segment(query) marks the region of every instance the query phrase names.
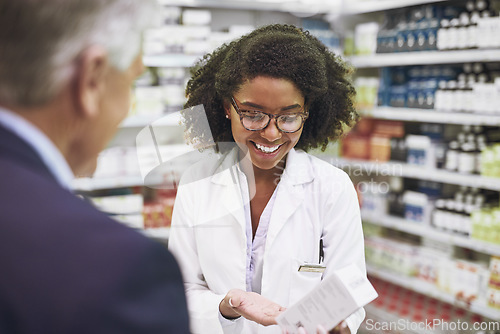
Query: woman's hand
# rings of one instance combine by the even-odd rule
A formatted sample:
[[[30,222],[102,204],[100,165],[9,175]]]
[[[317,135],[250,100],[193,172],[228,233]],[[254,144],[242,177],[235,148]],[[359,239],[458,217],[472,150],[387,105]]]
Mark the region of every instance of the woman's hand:
[[[329,332],[321,325],[318,325],[317,329],[315,334],[351,334],[350,330],[345,321],[342,321],[342,322]],[[298,334],[308,334],[306,330],[302,327],[297,330]],[[285,330],[284,329],[283,334],[287,334],[289,333]]]
[[[285,310],[285,308],[254,292],[248,292],[238,289],[231,289],[218,306],[221,313],[225,318],[232,319],[242,316],[247,319],[258,323],[262,325],[267,326],[276,324],[276,317]]]

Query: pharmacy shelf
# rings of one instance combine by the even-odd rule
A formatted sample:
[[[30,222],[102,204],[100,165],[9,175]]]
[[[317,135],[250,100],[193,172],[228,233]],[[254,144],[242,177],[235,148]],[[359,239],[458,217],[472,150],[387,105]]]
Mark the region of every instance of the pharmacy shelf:
[[[395,284],[410,290],[423,294],[450,304],[455,304],[461,307],[466,308],[472,312],[490,319],[500,319],[500,310],[496,310],[485,305],[474,302],[467,308],[465,304],[458,301],[451,295],[438,289],[435,285],[416,278],[398,275],[388,271],[379,269],[373,266],[367,265],[367,271],[369,275]]]
[[[155,127],[162,126],[180,126],[181,122],[181,116],[180,112],[174,112],[170,113],[161,115],[133,115],[128,117],[124,120],[120,126],[122,128],[130,128],[145,127],[149,125],[154,125]]]
[[[164,240],[168,240],[170,233],[170,227],[165,227],[161,228],[151,228],[139,230],[147,236],[152,238]]]
[[[138,176],[126,176],[103,178],[78,178],[74,180],[73,185],[73,189],[77,191],[91,191],[107,189],[122,188],[127,187],[140,186],[144,185],[144,181],[141,176],[137,175]]]
[[[349,174],[354,171],[358,173],[361,172],[368,174],[374,174],[385,176],[397,176],[457,185],[484,189],[496,191],[500,191],[500,178],[485,177],[478,175],[464,174],[455,172],[451,172],[441,169],[427,168],[423,166],[413,165],[401,162],[381,162],[351,159],[345,159],[336,157],[318,156],[321,158],[340,168],[348,170]]]
[[[143,62],[144,66],[151,67],[190,67],[194,65],[196,61],[202,57],[198,55],[178,54],[165,54],[163,55],[153,55],[143,56]]]
[[[354,1],[350,0],[344,0],[344,4],[342,10],[342,15],[352,15],[368,13],[380,11],[400,8],[412,6],[430,4],[434,3],[448,1],[446,0],[386,0],[382,1],[378,0]]]
[[[144,127],[150,124],[156,120],[162,117],[162,115],[150,115],[148,116],[144,115],[142,116],[134,115],[128,117],[121,123],[120,128],[131,128]]]
[[[362,212],[362,220],[376,225],[385,227],[419,236],[438,241],[443,243],[457,246],[477,251],[483,253],[495,256],[500,256],[500,245],[495,244],[473,239],[463,236],[455,235],[437,230],[427,225],[415,222],[409,221],[405,219],[388,215],[372,214],[366,212]]]
[[[166,6],[172,6],[198,8],[210,8],[233,9],[265,11],[272,11],[291,12],[296,11],[299,7],[303,13],[309,12],[314,14],[334,12],[344,15],[353,15],[380,11],[411,6],[428,4],[446,1],[448,0],[372,0],[358,1],[346,0],[338,1],[324,0],[323,2],[317,1],[316,4],[309,1],[299,0],[259,0],[255,1],[241,0],[237,1],[223,0],[159,0],[159,3]]]
[[[357,333],[363,334],[384,333],[402,333],[403,329],[405,334],[440,334],[436,331],[419,328],[412,329],[411,325],[417,326],[417,323],[410,323],[411,320],[402,318],[398,315],[384,310],[371,303],[364,307],[366,314],[366,319],[361,325]],[[377,321],[370,324],[373,328],[370,330],[367,322],[368,318]],[[376,326],[378,326],[383,330],[375,331],[374,333],[373,329],[377,329]],[[384,326],[391,327],[387,330],[382,329]]]
[[[363,115],[379,119],[395,120],[415,122],[422,122],[448,124],[463,124],[472,125],[495,126],[500,126],[500,115],[491,115],[471,113],[449,112],[444,112],[436,110],[409,108],[377,107],[373,109],[364,111]]]
[[[327,13],[333,11],[340,11],[340,2],[327,0],[321,3],[319,2],[315,3],[307,2],[300,0],[256,0],[258,1],[240,0],[237,1],[233,0],[158,0],[161,5],[182,7],[197,8],[233,9],[246,10],[263,11],[296,12],[305,14],[309,13],[310,15]]]
[[[397,66],[420,65],[449,64],[458,64],[470,62],[495,62],[500,61],[500,50],[496,49],[490,49],[486,50],[470,50],[448,51],[429,51],[407,52],[378,54],[363,56],[355,56],[348,58],[352,65],[358,68],[372,68]]]

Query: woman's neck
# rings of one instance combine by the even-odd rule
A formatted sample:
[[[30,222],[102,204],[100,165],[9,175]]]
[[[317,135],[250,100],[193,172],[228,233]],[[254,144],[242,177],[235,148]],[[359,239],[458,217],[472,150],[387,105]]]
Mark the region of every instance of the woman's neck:
[[[244,158],[240,160],[240,165],[243,172],[244,172],[248,179],[254,179],[256,183],[266,182],[265,183],[271,182],[277,185],[285,168],[286,161],[286,157],[277,164],[274,168],[270,169],[262,169],[255,166],[252,162],[248,153]],[[238,154],[242,154],[241,150]]]

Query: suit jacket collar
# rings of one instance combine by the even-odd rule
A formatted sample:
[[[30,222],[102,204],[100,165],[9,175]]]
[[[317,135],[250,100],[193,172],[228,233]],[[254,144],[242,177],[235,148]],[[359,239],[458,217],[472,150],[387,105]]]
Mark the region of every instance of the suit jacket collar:
[[[30,145],[13,133],[0,125],[0,159],[10,160],[22,165],[25,167],[56,181],[54,176],[43,162],[39,155]]]

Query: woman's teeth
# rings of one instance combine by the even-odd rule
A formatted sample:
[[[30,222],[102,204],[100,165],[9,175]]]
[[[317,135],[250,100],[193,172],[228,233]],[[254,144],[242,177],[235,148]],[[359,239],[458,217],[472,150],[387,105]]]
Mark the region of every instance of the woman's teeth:
[[[261,151],[265,153],[272,153],[276,151],[281,145],[274,146],[270,147],[265,146],[255,143],[255,146]]]

